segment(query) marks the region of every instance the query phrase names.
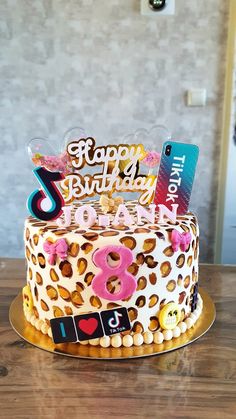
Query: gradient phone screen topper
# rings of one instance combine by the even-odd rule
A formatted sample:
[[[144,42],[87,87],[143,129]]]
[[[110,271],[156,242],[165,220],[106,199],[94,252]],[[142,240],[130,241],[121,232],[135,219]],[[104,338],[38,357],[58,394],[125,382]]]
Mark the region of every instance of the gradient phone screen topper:
[[[198,147],[195,145],[169,141],[163,144],[161,160],[157,180],[154,202],[156,205],[160,204],[164,204],[167,208],[172,209],[171,204],[178,204],[178,214],[186,214],[188,207],[192,189],[193,183],[199,151]]]

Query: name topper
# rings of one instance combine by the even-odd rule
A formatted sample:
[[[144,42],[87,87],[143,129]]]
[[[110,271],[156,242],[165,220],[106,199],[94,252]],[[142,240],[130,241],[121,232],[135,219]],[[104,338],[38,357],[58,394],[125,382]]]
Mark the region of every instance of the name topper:
[[[64,193],[66,204],[75,200],[79,200],[99,194],[118,192],[141,192],[139,203],[143,205],[150,203],[154,194],[156,183],[156,176],[149,174],[147,175],[139,173],[139,162],[144,158],[145,154],[144,146],[141,144],[136,145],[134,144],[130,145],[124,144],[104,146],[97,147],[94,139],[90,137],[83,139],[75,140],[69,143],[67,147],[67,152],[70,157],[72,169],[61,182],[60,185]],[[82,174],[82,169],[86,166],[101,166],[101,171],[91,174]]]

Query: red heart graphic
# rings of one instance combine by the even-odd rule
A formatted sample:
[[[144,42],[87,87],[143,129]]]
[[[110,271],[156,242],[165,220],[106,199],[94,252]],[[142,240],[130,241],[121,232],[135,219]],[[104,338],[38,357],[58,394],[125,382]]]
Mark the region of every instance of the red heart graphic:
[[[92,335],[95,331],[97,328],[98,324],[98,320],[95,318],[91,318],[87,319],[83,319],[78,322],[78,325],[81,330],[88,335]]]

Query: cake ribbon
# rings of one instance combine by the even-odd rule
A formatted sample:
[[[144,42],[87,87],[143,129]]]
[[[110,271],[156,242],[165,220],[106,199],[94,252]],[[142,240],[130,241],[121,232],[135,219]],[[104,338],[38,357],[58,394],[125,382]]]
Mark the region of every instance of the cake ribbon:
[[[109,198],[106,194],[102,194],[99,201],[101,206],[102,212],[105,213],[111,212],[117,210],[119,205],[122,204],[123,204],[124,200],[123,197],[119,196],[113,198]]]
[[[173,230],[171,236],[172,247],[175,253],[177,250],[178,252],[179,246],[182,251],[186,251],[191,241],[191,234],[188,232],[183,233],[179,233],[177,230]]]
[[[46,240],[43,245],[43,248],[45,252],[49,254],[49,256],[48,261],[50,265],[54,265],[56,260],[57,255],[61,260],[65,260],[68,254],[68,247],[67,243],[65,239],[58,239],[56,242],[52,243],[50,241]]]

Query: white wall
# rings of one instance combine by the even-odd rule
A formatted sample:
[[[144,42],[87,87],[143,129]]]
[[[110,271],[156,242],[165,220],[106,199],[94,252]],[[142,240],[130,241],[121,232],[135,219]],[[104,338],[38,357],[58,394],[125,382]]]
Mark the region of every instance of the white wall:
[[[81,125],[102,144],[141,127],[148,128],[157,123],[165,123],[177,138],[189,139],[200,146],[201,153],[191,206],[199,214],[202,241],[201,250],[202,260],[211,261],[213,253],[215,213],[221,120],[221,109],[224,81],[225,48],[227,29],[227,1],[215,0],[176,0],[176,16],[150,19],[139,14],[139,0],[102,0],[94,2],[90,0],[44,0],[39,1],[17,0],[1,0],[0,12],[1,100],[0,126],[1,150],[0,162],[1,172],[1,199],[0,255],[5,256],[23,256],[22,232],[24,219],[26,215],[25,204],[28,195],[35,186],[35,180],[30,172],[31,168],[25,149],[26,142],[32,137],[39,136],[48,138],[59,148],[64,131],[74,126]],[[208,92],[208,105],[204,108],[189,108],[185,106],[184,93],[190,87],[206,87]]]

